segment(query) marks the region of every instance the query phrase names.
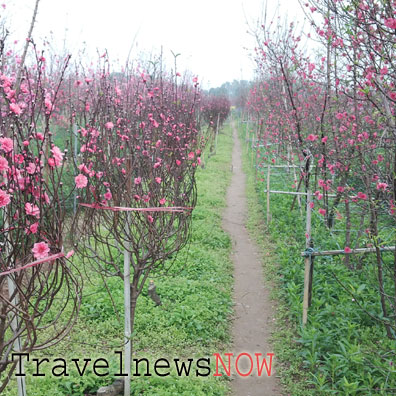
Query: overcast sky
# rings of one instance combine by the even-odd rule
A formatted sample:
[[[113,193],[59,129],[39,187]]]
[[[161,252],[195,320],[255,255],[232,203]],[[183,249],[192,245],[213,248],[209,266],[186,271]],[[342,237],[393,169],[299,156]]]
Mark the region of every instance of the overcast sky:
[[[137,57],[140,52],[159,53],[161,46],[166,57],[171,60],[171,51],[182,54],[178,57],[178,69],[183,70],[188,69],[203,81],[206,88],[218,86],[227,81],[238,79],[249,79],[253,77],[254,64],[248,57],[254,47],[254,39],[247,33],[249,29],[248,22],[253,28],[262,13],[264,0],[138,0],[40,0],[39,11],[33,35],[37,44],[45,38],[51,39],[52,47],[62,49],[65,43],[67,50],[75,56],[84,45],[92,57],[98,50],[101,54],[106,48],[112,60],[118,59],[124,63],[131,49],[131,58]],[[6,9],[1,8],[2,17],[5,17],[13,39],[19,39],[21,44],[26,37],[34,7],[35,0],[0,0],[0,4],[5,3]],[[297,0],[281,0],[279,8],[282,15],[288,14],[289,20],[303,20],[303,15]],[[276,1],[269,1],[269,14],[274,14]]]

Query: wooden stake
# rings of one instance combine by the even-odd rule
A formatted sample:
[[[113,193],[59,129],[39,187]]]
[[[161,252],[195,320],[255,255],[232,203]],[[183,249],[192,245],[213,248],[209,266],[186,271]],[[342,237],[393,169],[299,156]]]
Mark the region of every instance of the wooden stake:
[[[124,368],[127,375],[124,382],[124,396],[130,396],[131,380],[131,363],[132,359],[131,320],[131,281],[130,283],[131,275],[131,242],[127,242],[124,252],[124,269],[123,273],[124,277],[124,313],[125,317],[124,322],[125,358]],[[132,162],[131,158],[128,158],[127,163],[127,191],[129,195],[132,190]],[[129,225],[130,227],[130,213],[128,211],[125,226],[125,236],[130,235]]]
[[[125,315],[124,324],[125,356],[125,361],[124,368],[126,375],[124,385],[124,396],[130,396],[131,378],[131,360],[132,356],[131,329],[131,310],[130,287],[130,275],[131,253],[126,248],[124,251],[124,312]],[[128,212],[128,217],[130,215]]]
[[[303,319],[302,317],[303,327],[307,323],[309,302],[309,293],[310,295],[309,286],[310,282],[311,262],[311,256],[306,254],[305,259],[304,286],[303,309]],[[311,205],[311,192],[308,188],[307,194],[306,211],[306,247],[307,249],[311,247],[311,210],[312,212]]]
[[[269,164],[267,167],[267,225],[269,224],[270,220],[270,173],[271,167]]]
[[[18,396],[26,396],[26,385],[25,378],[24,362],[22,358],[19,363],[19,367],[21,368],[20,372],[22,376],[17,376],[17,382]],[[15,284],[13,277],[14,273],[7,276],[8,289],[9,291],[10,300],[13,305],[18,306],[19,301],[17,293],[11,301],[11,297],[14,293],[16,289]],[[15,312],[11,320],[11,330],[16,333],[18,332],[18,318]],[[22,352],[21,336],[18,336],[14,342],[14,348],[15,352]]]
[[[216,133],[215,138],[215,155],[217,152],[217,142],[218,138],[219,124],[219,120],[220,114],[218,114],[217,121]]]
[[[74,122],[73,126],[74,144],[74,164],[77,164],[78,146],[77,126]],[[75,216],[77,209],[77,192],[75,189],[74,193],[73,202],[73,212]],[[77,176],[77,173],[74,175]]]

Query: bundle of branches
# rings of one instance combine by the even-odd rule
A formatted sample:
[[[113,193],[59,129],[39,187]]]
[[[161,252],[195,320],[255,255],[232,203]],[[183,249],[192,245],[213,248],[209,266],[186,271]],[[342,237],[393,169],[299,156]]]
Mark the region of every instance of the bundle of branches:
[[[196,202],[195,171],[201,160],[195,109],[199,96],[198,84],[195,78],[190,84],[185,78],[177,85],[163,74],[125,74],[116,78],[107,69],[84,80],[89,81],[88,88],[76,95],[83,103],[83,112],[74,120],[78,125],[80,150],[78,166],[78,174],[75,178],[80,203],[74,223],[76,246],[81,255],[103,273],[127,279],[129,266],[131,271],[130,292],[131,316],[131,330],[133,330],[136,301],[151,271],[163,267],[165,260],[179,251],[187,242],[190,230],[191,212]]]
[[[50,76],[46,76],[46,62],[44,57],[38,53],[34,46],[35,65],[22,71],[9,51],[0,55],[2,62],[0,70],[0,204],[0,238],[1,242],[0,261],[0,371],[2,378],[0,393],[5,388],[18,362],[12,360],[12,353],[16,351],[26,353],[57,343],[68,333],[74,321],[80,302],[79,272],[71,271],[67,258],[71,255],[63,252],[63,232],[65,221],[65,213],[61,179],[66,159],[65,154],[53,142],[51,127],[57,97],[69,59],[65,59],[59,70]]]

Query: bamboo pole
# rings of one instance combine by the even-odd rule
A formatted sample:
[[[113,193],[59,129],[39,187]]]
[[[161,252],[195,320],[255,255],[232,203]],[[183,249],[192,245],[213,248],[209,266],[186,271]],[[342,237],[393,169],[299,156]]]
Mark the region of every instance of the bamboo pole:
[[[301,217],[303,215],[301,201],[301,197],[299,196],[297,196],[297,200],[300,212]],[[292,165],[293,173],[294,180],[297,181],[297,177],[295,167],[296,166]],[[297,186],[296,189],[297,191]]]
[[[307,323],[309,302],[309,296],[310,292],[309,287],[311,274],[311,255],[305,255],[304,289],[303,306],[303,319],[302,317],[303,327]],[[311,204],[311,192],[308,188],[307,194],[306,209],[306,247],[307,249],[311,247],[311,211],[312,213]]]
[[[73,126],[74,144],[74,164],[77,164],[78,146],[77,126],[74,122]],[[77,192],[75,189],[73,199],[73,212],[75,216],[77,209]],[[77,172],[76,171],[75,176],[77,176]]]
[[[220,114],[219,112],[217,119],[216,133],[215,138],[215,155],[217,152],[217,143],[218,139],[219,125],[219,120]]]
[[[125,316],[124,323],[125,354],[125,363],[124,368],[127,375],[125,378],[124,387],[124,396],[130,396],[131,378],[131,357],[132,353],[131,332],[131,310],[130,287],[130,275],[131,253],[126,248],[124,251],[124,312]],[[129,218],[130,213],[126,214]]]
[[[131,380],[131,363],[132,359],[131,320],[131,284],[130,280],[131,276],[131,243],[127,241],[124,251],[124,267],[123,271],[124,281],[124,329],[125,351],[125,363],[124,367],[127,375],[124,382],[124,396],[130,396]],[[132,190],[132,162],[131,158],[128,158],[127,165],[127,190],[129,196]],[[130,234],[129,226],[131,213],[127,212],[126,221],[124,228],[126,237]]]
[[[16,292],[16,286],[14,278],[14,274],[9,274],[7,277],[7,282],[9,297],[10,301],[12,305],[17,307],[19,303],[18,295]],[[26,396],[26,387],[25,374],[24,363],[23,359],[20,359],[19,364],[21,376],[17,376],[17,384],[18,396]],[[13,333],[17,335],[19,325],[18,321],[17,312],[11,312],[11,321],[10,326]],[[13,344],[14,350],[17,352],[22,352],[22,347],[21,338],[18,334]],[[7,211],[4,211],[5,225],[5,229],[9,229],[9,219]],[[8,255],[9,252],[9,246],[6,240],[5,246],[5,250]]]
[[[26,396],[26,386],[25,375],[24,362],[22,358],[19,363],[20,371],[21,376],[17,376],[17,382],[18,396]],[[11,301],[11,296],[15,293],[16,288],[15,286],[15,282],[13,278],[13,274],[7,275],[7,280],[10,299],[12,304],[18,307],[19,301],[17,294]],[[15,335],[18,331],[18,320],[16,312],[12,317],[11,322],[11,328]],[[21,337],[18,335],[14,342],[14,348],[16,352],[21,352],[22,350]]]
[[[249,115],[246,123],[245,136],[245,140],[248,145],[248,136],[249,120]]]
[[[285,194],[290,195],[308,196],[307,195],[307,193],[303,192],[287,191],[269,190],[267,189],[263,191],[269,193]],[[336,195],[334,194],[329,194],[328,197],[336,197]]]
[[[270,177],[271,167],[269,164],[267,167],[267,225],[269,224],[270,220]]]
[[[374,247],[372,248],[361,248],[351,249],[351,251],[346,252],[343,250],[333,250],[315,251],[309,252],[309,256],[325,256],[336,255],[357,254],[372,253],[376,253],[376,248]],[[395,251],[396,246],[388,246],[386,247],[382,247],[378,249],[383,252],[390,251]],[[304,257],[307,256],[307,252],[302,252],[300,255]]]

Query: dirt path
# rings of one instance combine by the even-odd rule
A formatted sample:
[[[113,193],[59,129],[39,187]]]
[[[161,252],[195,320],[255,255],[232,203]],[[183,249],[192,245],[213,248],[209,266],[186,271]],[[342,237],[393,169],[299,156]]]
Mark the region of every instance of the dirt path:
[[[235,127],[233,127],[234,145],[232,157],[233,173],[231,184],[227,192],[227,208],[224,213],[223,220],[223,228],[231,235],[233,243],[233,256],[235,285],[234,286],[235,318],[233,326],[233,349],[234,357],[243,352],[248,352],[254,357],[254,353],[262,353],[265,357],[268,352],[273,352],[268,343],[273,315],[273,310],[269,296],[269,292],[265,286],[260,258],[256,245],[249,237],[245,224],[247,213],[247,202],[245,190],[245,181],[246,177],[242,170],[242,162],[241,157],[242,151]],[[280,387],[275,378],[276,355],[273,359],[272,372],[269,378],[264,367],[262,377],[255,376],[243,377],[235,376],[232,383],[233,395],[238,396],[262,396],[281,395]],[[247,373],[250,368],[250,360],[246,357],[242,357],[238,363],[239,368],[242,373]],[[254,358],[255,373],[257,373],[257,366]]]

